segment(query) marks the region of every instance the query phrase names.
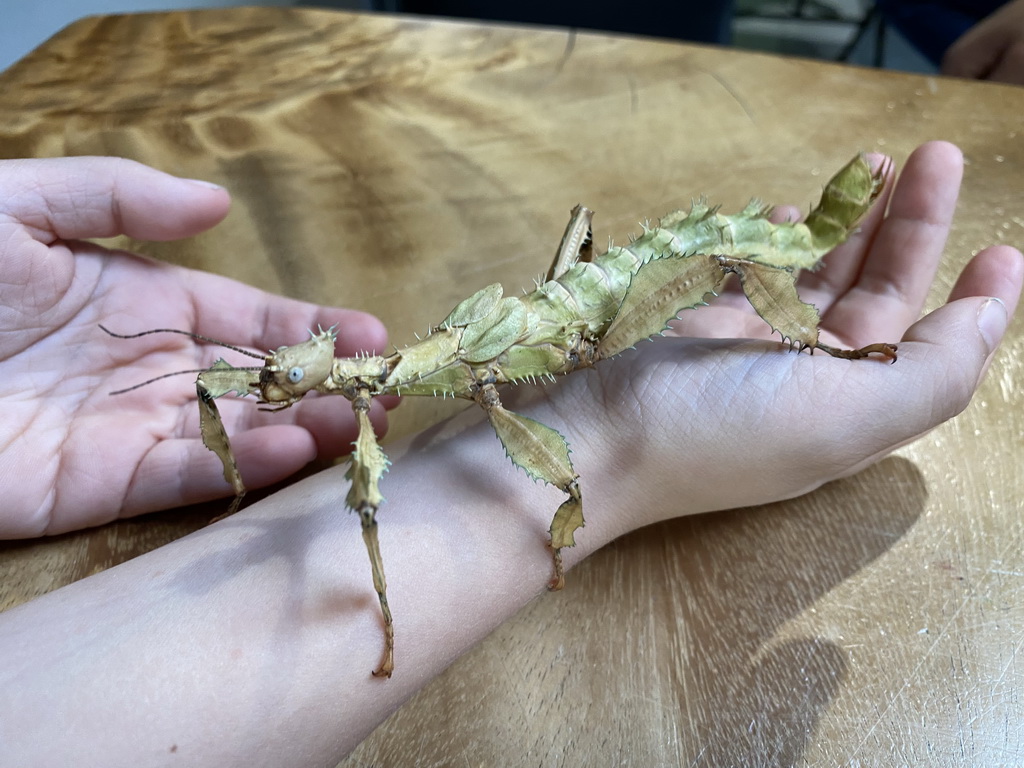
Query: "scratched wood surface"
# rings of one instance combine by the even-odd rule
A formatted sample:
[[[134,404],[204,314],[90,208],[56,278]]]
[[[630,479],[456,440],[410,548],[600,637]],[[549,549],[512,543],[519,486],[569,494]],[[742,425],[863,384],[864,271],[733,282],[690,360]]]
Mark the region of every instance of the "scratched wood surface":
[[[681,207],[700,192],[732,208],[752,195],[807,205],[827,176],[858,149],[883,150],[901,160],[922,140],[945,137],[964,148],[968,162],[961,207],[932,301],[939,302],[970,253],[994,241],[1024,241],[1024,89],[863,70],[696,46],[549,31],[275,8],[103,17],[78,22],[0,76],[0,157],[117,154],[228,186],[236,203],[224,225],[187,243],[121,245],[309,300],[364,308],[382,316],[399,344],[445,315],[458,299],[496,279],[515,289],[546,268],[571,206],[580,200],[598,211],[598,238],[626,236],[640,219]],[[789,503],[677,521],[627,536],[573,571],[568,589],[535,602],[407,704],[362,745],[344,765],[1013,765],[1024,752],[1022,475],[1024,420],[1021,323],[1017,324],[974,405],[956,420],[860,475]],[[20,602],[137,555],[192,530],[222,508],[218,505],[157,515],[75,535],[0,547],[0,609]],[[446,413],[437,402],[404,404],[391,435],[422,428]]]

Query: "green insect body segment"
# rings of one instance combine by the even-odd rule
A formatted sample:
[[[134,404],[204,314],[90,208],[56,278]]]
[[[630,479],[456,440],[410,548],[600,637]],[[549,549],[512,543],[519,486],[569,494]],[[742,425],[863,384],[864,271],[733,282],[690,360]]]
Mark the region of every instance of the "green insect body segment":
[[[791,345],[853,359],[875,354],[895,360],[895,346],[881,343],[855,350],[836,349],[818,342],[818,310],[800,300],[795,285],[799,270],[819,267],[823,256],[845,240],[882,191],[886,168],[873,172],[864,156],[857,156],[828,183],[817,206],[803,223],[771,223],[767,207],[756,200],[737,214],[725,215],[700,200],[689,211],[670,214],[629,243],[593,257],[590,231],[591,211],[576,207],[545,282],[523,297],[506,297],[500,284],[488,285],[460,303],[425,339],[386,356],[333,358],[334,330],[322,331],[304,343],[270,353],[261,369],[239,369],[220,361],[198,377],[203,441],[219,456],[238,500],[245,491],[213,399],[229,392],[258,395],[269,406],[289,407],[310,391],[343,395],[352,402],[360,429],[348,476],[352,484],[346,503],[360,518],[384,621],[385,649],[376,675],[390,676],[393,668],[394,629],[388,602],[375,516],[383,499],[378,485],[388,465],[368,418],[371,398],[384,394],[459,397],[474,400],[486,413],[510,460],[532,477],[558,488],[568,496],[553,516],[550,532],[554,566],[551,588],[563,585],[560,549],[575,544],[574,535],[584,524],[581,490],[566,441],[555,429],[503,408],[497,386],[549,378],[593,365],[657,334],[682,310],[701,306],[714,296],[728,274],[736,273],[746,296],[759,315]]]

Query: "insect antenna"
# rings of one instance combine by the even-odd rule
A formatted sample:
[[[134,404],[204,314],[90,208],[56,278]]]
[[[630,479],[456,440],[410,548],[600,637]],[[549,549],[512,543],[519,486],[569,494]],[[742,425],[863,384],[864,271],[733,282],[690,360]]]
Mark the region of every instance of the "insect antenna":
[[[111,331],[100,323],[99,328],[112,337],[123,339],[132,339],[156,333],[172,333],[187,336],[196,340],[211,343],[263,361],[264,356],[234,345],[228,344],[215,339],[194,333],[177,329],[154,329],[132,334],[119,334]],[[108,395],[118,395],[127,393],[166,378],[189,373],[204,373],[208,368],[200,369],[189,369],[166,373],[126,388],[109,392]],[[242,367],[235,367],[236,370],[244,370],[259,371],[264,366],[246,366]]]
[[[160,375],[132,386],[118,390],[109,392],[108,395],[120,395],[135,390],[162,379],[178,375],[189,373],[199,373],[208,369],[191,369],[172,372]]]
[[[163,374],[129,387],[119,390],[109,392],[108,395],[117,395],[124,394],[160,380],[174,376],[192,373],[203,373],[209,371],[209,367],[199,369],[189,369],[171,372]],[[262,370],[262,366],[256,366],[234,367],[233,365],[232,370],[239,370],[258,371]]]
[[[154,329],[127,335],[115,333],[104,326],[100,323],[99,328],[112,337],[123,339],[133,339],[148,335],[160,333],[171,333],[188,336],[193,339],[218,345],[223,347],[257,359],[264,359],[266,356],[215,339],[191,332],[177,329]],[[184,371],[181,373],[188,372],[194,372],[192,371]]]

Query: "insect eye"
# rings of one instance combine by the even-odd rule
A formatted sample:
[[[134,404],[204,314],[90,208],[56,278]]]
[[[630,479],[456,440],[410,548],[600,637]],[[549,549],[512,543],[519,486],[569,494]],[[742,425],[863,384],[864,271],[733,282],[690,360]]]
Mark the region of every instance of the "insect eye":
[[[287,378],[291,383],[296,384],[300,382],[304,377],[304,371],[302,367],[295,366],[288,371]]]

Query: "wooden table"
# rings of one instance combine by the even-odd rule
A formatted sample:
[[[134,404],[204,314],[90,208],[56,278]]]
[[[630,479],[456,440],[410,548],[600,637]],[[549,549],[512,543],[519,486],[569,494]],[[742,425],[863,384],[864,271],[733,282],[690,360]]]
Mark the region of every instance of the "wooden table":
[[[932,303],[940,301],[971,252],[991,242],[1024,240],[1024,89],[873,71],[726,50],[596,35],[277,8],[100,17],[76,23],[0,76],[0,157],[122,154],[181,175],[213,180],[231,189],[236,206],[224,225],[187,243],[122,245],[171,261],[222,273],[288,295],[375,311],[400,343],[445,315],[458,299],[494,280],[514,289],[545,269],[571,206],[581,200],[598,211],[598,238],[626,236],[637,220],[684,206],[699,192],[732,208],[755,194],[779,201],[810,202],[826,177],[858,149],[883,150],[902,160],[920,141],[943,137],[961,145],[968,161],[961,205]],[[1024,388],[1019,386],[1024,345],[1018,322],[973,406],[959,418],[865,472],[792,502],[664,524],[622,539],[575,570],[566,593],[538,600],[410,702],[361,746],[345,765],[991,765],[1016,763],[1024,752],[1023,530]],[[0,606],[11,606],[182,536],[210,517],[208,506],[0,549]],[[436,402],[407,403],[394,420],[393,437],[421,428],[446,413]]]

